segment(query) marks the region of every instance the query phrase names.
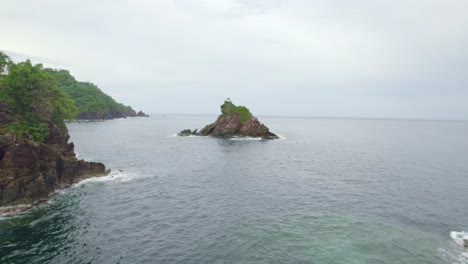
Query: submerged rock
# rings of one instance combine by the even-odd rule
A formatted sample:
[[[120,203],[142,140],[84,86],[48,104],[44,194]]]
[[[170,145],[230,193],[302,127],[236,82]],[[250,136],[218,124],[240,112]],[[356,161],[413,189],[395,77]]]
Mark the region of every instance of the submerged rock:
[[[219,116],[215,122],[206,126],[195,135],[222,137],[255,137],[265,139],[278,139],[279,137],[268,130],[270,129],[263,124],[254,116],[250,113],[249,109],[244,106],[235,106],[228,98],[221,107],[222,114]],[[183,132],[189,132],[194,133],[189,130],[183,130],[179,135]]]

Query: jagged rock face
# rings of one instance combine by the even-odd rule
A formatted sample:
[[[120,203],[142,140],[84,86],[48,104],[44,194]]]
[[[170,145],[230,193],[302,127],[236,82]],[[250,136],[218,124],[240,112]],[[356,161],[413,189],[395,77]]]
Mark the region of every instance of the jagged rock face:
[[[266,139],[277,139],[278,136],[270,132],[268,128],[264,124],[260,123],[258,119],[252,115],[244,122],[239,114],[225,115],[224,114],[219,116],[215,122],[203,128],[199,133],[199,135],[207,136],[226,137],[238,136],[259,137]]]
[[[101,163],[89,162],[76,159],[74,149],[73,143],[68,143],[69,137],[68,131],[66,127],[59,127],[50,120],[47,122],[49,126],[49,134],[45,142],[41,143],[25,140],[18,142],[17,137],[12,133],[8,132],[0,135],[0,206],[6,205],[27,204],[46,199],[50,193],[56,189],[67,187],[85,178],[107,174],[105,166]],[[0,109],[0,125],[8,123],[9,115]]]
[[[52,191],[58,188],[67,187],[85,178],[106,174],[105,166],[101,163],[89,162],[78,160],[74,156],[65,155],[43,143],[25,142],[13,145],[9,142],[0,150],[3,154],[0,163],[0,205],[5,205],[27,203],[47,198]]]

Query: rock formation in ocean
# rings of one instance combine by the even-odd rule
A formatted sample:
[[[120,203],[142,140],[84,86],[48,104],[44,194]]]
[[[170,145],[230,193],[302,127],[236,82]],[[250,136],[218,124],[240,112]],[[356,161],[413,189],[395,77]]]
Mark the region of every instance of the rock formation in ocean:
[[[141,111],[140,111],[135,115],[138,117],[148,117],[150,116]]]
[[[183,136],[198,135],[197,131],[199,130],[195,129],[194,131],[192,131],[189,129],[185,129],[178,133],[179,136]]]
[[[228,98],[221,107],[222,114],[218,116],[217,120],[213,123],[206,126],[198,132],[192,132],[189,130],[182,131],[179,135],[184,136],[196,134],[196,135],[222,137],[254,137],[266,139],[276,139],[279,137],[268,130],[270,129],[263,124],[254,116],[250,113],[249,109],[244,106],[235,106]]]
[[[49,132],[47,138],[42,142],[36,142],[27,136],[22,135],[22,139],[18,139],[17,135],[11,132],[5,132],[0,133],[0,206],[23,204],[30,204],[47,199],[50,193],[57,189],[67,187],[83,179],[95,176],[104,175],[109,172],[102,163],[92,162],[77,159],[75,155],[73,143],[68,143],[69,135],[66,126],[59,126],[50,119],[45,119]],[[9,124],[16,122],[19,117],[14,114],[7,104],[0,102],[0,128],[4,128]]]

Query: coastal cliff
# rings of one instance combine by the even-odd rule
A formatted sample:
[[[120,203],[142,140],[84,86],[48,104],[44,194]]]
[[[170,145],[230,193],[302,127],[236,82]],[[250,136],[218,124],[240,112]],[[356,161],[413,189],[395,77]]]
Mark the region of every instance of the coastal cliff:
[[[221,113],[215,122],[206,126],[198,132],[196,131],[185,130],[178,134],[182,136],[193,135],[221,137],[253,137],[267,139],[278,139],[277,135],[269,131],[269,128],[260,122],[256,117],[252,115],[247,107],[243,106],[237,106],[230,101],[228,98],[221,106]]]
[[[69,136],[66,126],[60,127],[49,119],[43,122],[47,124],[49,132],[44,142],[37,142],[33,140],[28,136],[23,135],[20,140],[14,132],[6,132],[0,133],[0,206],[20,204],[29,204],[46,199],[50,193],[57,189],[67,187],[74,183],[86,178],[107,174],[108,172],[102,163],[78,160],[75,155],[73,143],[68,143]],[[1,107],[0,112],[0,127],[4,128],[13,123],[19,120],[6,112],[11,108],[4,103],[0,103]]]
[[[47,199],[50,193],[57,189],[65,188],[83,179],[106,174],[109,172],[102,163],[77,160],[74,150],[74,144],[68,142],[70,137],[64,119],[69,119],[77,114],[77,109],[68,95],[58,89],[52,77],[38,64],[33,66],[29,60],[17,64],[10,61],[6,55],[0,52],[0,213],[3,212],[1,206],[6,206],[22,204],[34,204]]]

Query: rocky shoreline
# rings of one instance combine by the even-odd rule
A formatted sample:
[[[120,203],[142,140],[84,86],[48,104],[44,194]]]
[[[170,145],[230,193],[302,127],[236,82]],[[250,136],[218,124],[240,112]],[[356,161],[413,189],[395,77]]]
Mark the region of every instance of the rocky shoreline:
[[[110,170],[106,170],[103,174],[88,175],[83,175],[77,179],[71,184],[61,185],[63,186],[58,186],[45,197],[34,200],[32,202],[24,204],[24,203],[15,204],[9,205],[0,205],[0,217],[4,216],[13,215],[19,213],[24,212],[42,205],[47,203],[57,190],[58,191],[63,190],[71,187],[75,184],[87,179],[101,177],[109,175]]]
[[[70,137],[66,126],[59,126],[49,119],[44,122],[48,125],[49,132],[47,138],[42,142],[35,142],[28,137],[23,135],[20,140],[13,132],[6,132],[0,133],[0,207],[17,205],[21,204],[33,206],[47,199],[54,190],[66,188],[84,179],[106,175],[110,172],[103,163],[95,162],[91,162],[77,159],[73,143],[67,143]],[[0,109],[0,125],[3,126],[17,121],[16,117],[8,111],[8,106],[3,104],[4,108]]]

